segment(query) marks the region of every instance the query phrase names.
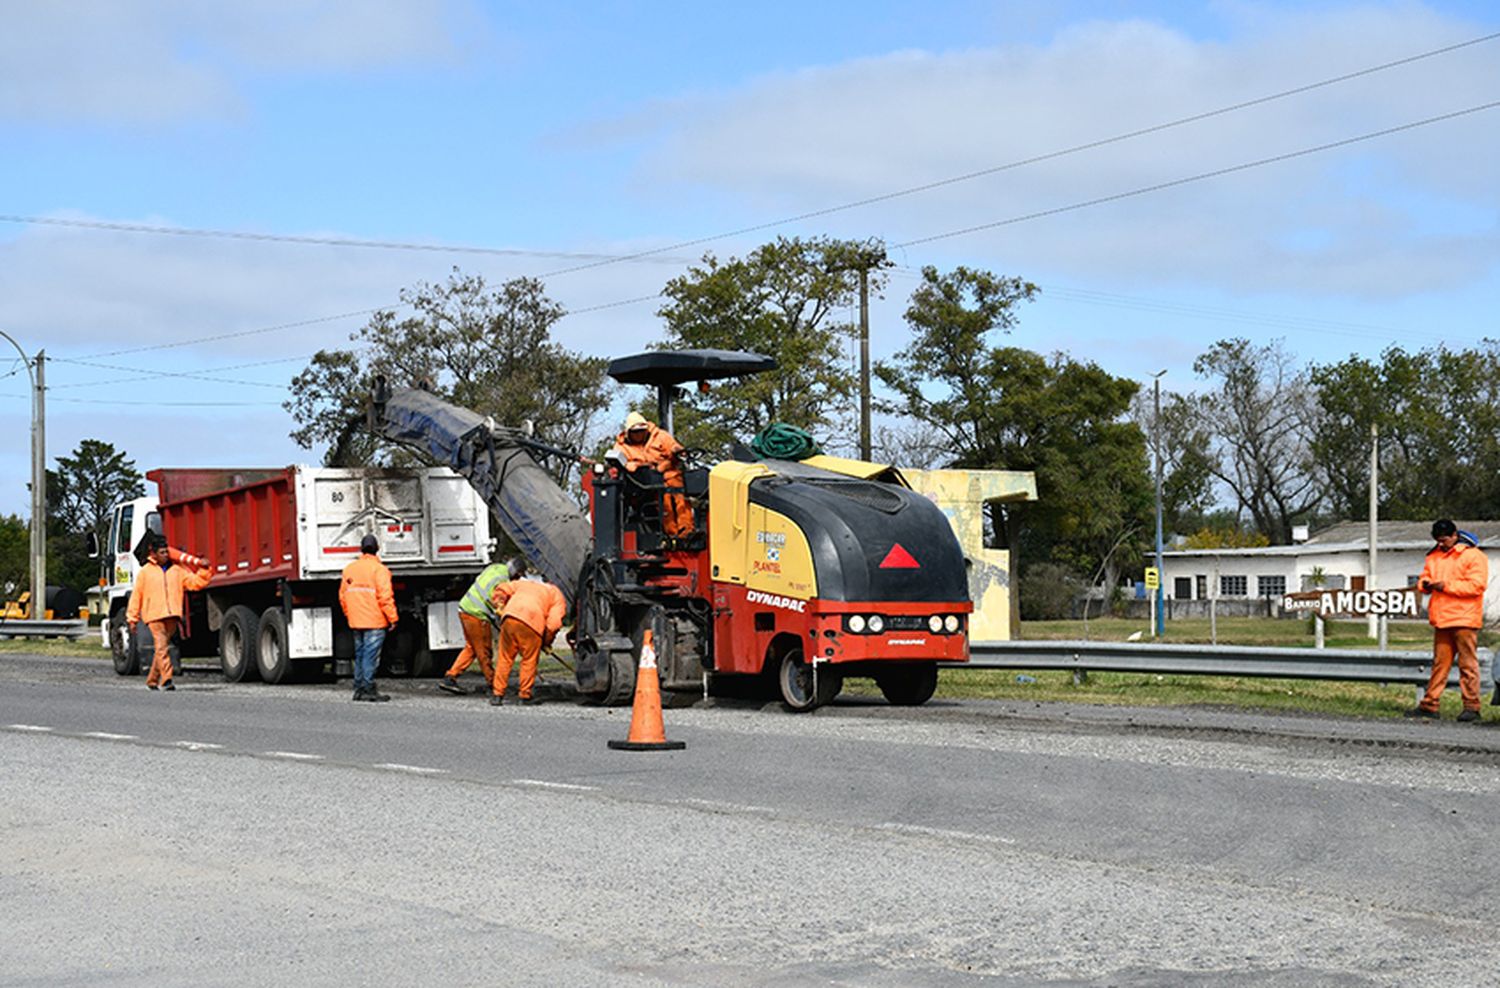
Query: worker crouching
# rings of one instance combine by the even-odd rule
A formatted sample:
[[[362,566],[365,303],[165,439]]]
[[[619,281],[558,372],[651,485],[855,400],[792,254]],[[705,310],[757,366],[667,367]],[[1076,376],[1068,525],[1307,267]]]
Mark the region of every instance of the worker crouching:
[[[175,690],[170,654],[170,641],[180,630],[184,614],[184,597],[187,590],[201,590],[211,582],[212,572],[205,564],[190,572],[188,565],[172,563],[170,547],[164,538],[156,535],[150,543],[148,562],[137,572],[127,610],[128,629],[133,641],[138,623],[145,620],[151,632],[154,646],[153,657],[147,679],[148,689]]]
[[[498,706],[503,702],[514,660],[520,654],[519,694],[522,703],[537,702],[533,694],[540,651],[550,647],[561,627],[568,606],[559,588],[548,583],[524,579],[527,569],[524,560],[516,559],[510,566],[511,581],[496,586],[491,599],[502,616],[490,704]]]

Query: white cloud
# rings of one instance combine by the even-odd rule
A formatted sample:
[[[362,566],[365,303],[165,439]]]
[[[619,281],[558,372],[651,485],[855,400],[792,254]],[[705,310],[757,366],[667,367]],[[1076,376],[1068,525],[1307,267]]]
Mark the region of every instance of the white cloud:
[[[231,3],[200,3],[193,0],[137,0],[131,4],[99,0],[49,0],[3,4],[4,29],[0,31],[0,116],[54,124],[81,119],[115,124],[156,125],[235,112],[241,105],[241,76],[246,72],[340,72],[372,69],[454,57],[459,27],[471,37],[481,30],[469,0],[327,0],[313,5],[295,0],[237,0]]]
[[[1488,31],[1416,4],[1353,7],[1307,14],[1254,6],[1236,8],[1240,19],[1229,40],[1202,41],[1152,22],[1093,22],[1072,27],[1044,46],[1016,45],[955,52],[905,52],[756,79],[733,91],[662,104],[636,115],[636,138],[655,137],[639,164],[638,191],[681,200],[684,188],[768,216],[796,214],[1010,162],[1257,97],[1477,36]],[[1499,109],[1356,146],[1090,208],[912,248],[906,262],[995,264],[998,256],[1020,273],[1045,271],[1095,283],[1210,283],[1235,292],[1334,292],[1370,298],[1453,287],[1495,270],[1500,188],[1493,182],[1493,163],[1500,155]],[[1085,201],[1358,135],[1493,100],[1500,89],[1500,41],[1184,127],[803,223],[800,231],[883,237],[894,243]]]

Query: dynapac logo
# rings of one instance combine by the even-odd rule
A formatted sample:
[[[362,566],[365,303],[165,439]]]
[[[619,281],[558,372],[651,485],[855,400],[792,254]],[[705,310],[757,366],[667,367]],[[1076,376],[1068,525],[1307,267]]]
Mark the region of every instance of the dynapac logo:
[[[747,592],[746,597],[748,603],[763,604],[774,607],[790,610],[801,613],[805,612],[807,601],[780,596],[752,590]]]

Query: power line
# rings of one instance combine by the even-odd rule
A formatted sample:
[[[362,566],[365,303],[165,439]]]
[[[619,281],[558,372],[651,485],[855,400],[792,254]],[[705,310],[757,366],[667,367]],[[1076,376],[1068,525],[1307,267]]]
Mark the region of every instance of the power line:
[[[198,238],[224,239],[256,242],[443,253],[493,255],[535,258],[605,260],[617,259],[617,255],[599,253],[521,248],[504,248],[475,245],[449,245],[415,242],[252,232],[215,228],[188,227],[10,214],[0,214],[0,222],[24,225],[38,225],[93,230]],[[661,258],[662,263],[683,263],[690,259],[680,258]]]
[[[284,388],[286,384],[277,384],[229,379],[211,376],[217,372],[262,367],[311,359],[312,354],[231,365],[199,371],[160,371],[77,359],[53,358],[57,361],[82,366],[132,373],[141,376],[101,381],[77,382],[50,386],[49,390],[69,388],[99,387],[135,383],[166,378],[178,378],[242,386],[251,386],[269,388]]]
[[[619,262],[645,259],[655,254],[682,249],[896,199],[1105,146],[1283,99],[1500,38],[1500,31],[1465,41],[1279,92],[1120,134],[896,191],[819,209],[714,235],[680,242],[658,248],[545,273],[543,278],[576,272]]]
[[[171,342],[97,353],[78,360],[110,357],[175,348],[269,333],[341,320],[358,316],[372,315],[377,312],[400,307],[406,303],[397,303],[391,306],[383,306],[355,311],[240,331]]]
[[[1197,182],[1350,145],[1491,109],[1500,106],[1500,100],[1487,103],[1345,139],[1278,155],[1075,203],[914,239],[892,245],[896,250],[1078,210]]]
[[[48,402],[54,401],[96,405],[119,406],[186,407],[208,407],[217,408],[240,407],[281,407],[281,402],[192,402],[170,401],[142,401],[107,399],[49,398]],[[9,398],[28,398],[32,396],[4,393],[0,397]]]
[[[469,245],[447,245],[402,241],[281,234],[9,214],[0,214],[0,222],[171,236],[425,252],[575,259],[586,262],[540,275],[547,278],[627,261],[653,260],[668,263],[691,263],[693,259],[663,257],[669,252],[913,195],[1159,132],[1298,95],[1459,50],[1500,38],[1500,31],[1282,91],[1089,142],[886,193],[712,235],[625,255]]]

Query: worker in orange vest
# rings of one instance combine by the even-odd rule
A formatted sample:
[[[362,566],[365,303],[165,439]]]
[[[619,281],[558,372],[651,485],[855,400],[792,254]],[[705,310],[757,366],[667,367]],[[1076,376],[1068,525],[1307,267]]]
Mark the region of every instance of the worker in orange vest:
[[[1480,674],[1477,653],[1477,632],[1484,622],[1483,608],[1488,579],[1488,562],[1484,552],[1475,545],[1462,539],[1454,521],[1440,518],[1430,529],[1436,545],[1427,555],[1418,586],[1422,591],[1431,594],[1428,605],[1429,623],[1434,627],[1434,659],[1427,689],[1418,705],[1406,712],[1406,716],[1436,719],[1439,715],[1439,701],[1446,687],[1455,655],[1458,661],[1463,709],[1457,719],[1462,722],[1477,722],[1480,718]]]
[[[623,431],[618,434],[614,450],[622,457],[626,471],[632,472],[643,466],[659,471],[666,487],[684,488],[681,458],[684,448],[668,431],[651,422],[637,412],[630,412],[626,418]],[[679,494],[665,494],[662,498],[662,524],[665,534],[684,537],[693,531],[694,526],[691,508],[684,496]]]
[[[361,541],[361,556],[346,566],[343,572],[339,590],[339,601],[355,639],[353,700],[363,702],[385,702],[391,698],[376,689],[374,679],[386,633],[398,623],[390,570],[378,559],[379,543],[374,534],[366,534]]]
[[[527,704],[539,702],[533,695],[539,656],[542,649],[550,647],[561,627],[567,608],[565,597],[557,587],[545,582],[525,579],[527,568],[525,561],[518,558],[511,563],[510,572],[512,581],[495,586],[492,597],[495,607],[502,615],[490,705],[500,706],[503,702],[513,662],[517,654],[521,656],[519,691],[521,702]]]
[[[133,641],[138,622],[145,620],[153,637],[154,653],[147,679],[148,689],[175,691],[169,648],[172,638],[180,631],[184,613],[185,590],[199,590],[209,585],[213,573],[205,564],[192,573],[185,564],[174,564],[171,560],[171,551],[165,539],[156,535],[151,541],[148,560],[136,576],[127,609],[128,628]]]

